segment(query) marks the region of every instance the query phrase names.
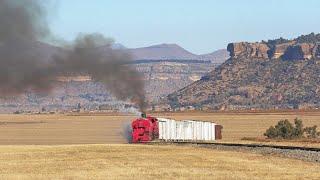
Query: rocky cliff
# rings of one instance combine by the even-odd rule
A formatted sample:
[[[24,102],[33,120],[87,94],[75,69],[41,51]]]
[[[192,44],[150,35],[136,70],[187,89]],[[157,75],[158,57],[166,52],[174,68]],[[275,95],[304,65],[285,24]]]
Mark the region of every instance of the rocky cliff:
[[[242,56],[246,57],[259,58],[268,58],[268,53],[270,50],[270,49],[267,44],[263,43],[253,43],[242,42],[238,43],[232,43],[228,44],[227,49],[230,53],[230,56],[234,58],[240,57]]]
[[[249,43],[247,42],[232,43],[228,44],[227,49],[230,53],[230,56],[233,58],[243,57],[250,58],[273,59],[280,58],[286,60],[308,60],[314,58],[320,58],[320,43],[298,43],[294,40],[288,42],[276,44],[274,45],[270,43],[264,42]]]
[[[173,108],[178,109],[192,106],[201,109],[266,109],[289,108],[320,108],[320,48],[319,44],[320,40],[320,34],[316,35],[312,33],[292,40],[280,39],[251,43],[246,42],[234,43],[230,43],[227,48],[231,57],[224,63],[215,69],[208,75],[186,87],[168,96],[169,102]]]

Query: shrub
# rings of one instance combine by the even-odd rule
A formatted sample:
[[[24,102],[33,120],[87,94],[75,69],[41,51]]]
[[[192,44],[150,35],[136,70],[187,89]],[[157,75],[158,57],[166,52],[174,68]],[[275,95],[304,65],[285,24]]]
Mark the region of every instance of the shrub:
[[[306,127],[304,130],[308,138],[317,138],[315,137],[319,136],[319,134],[320,132],[317,132],[317,126],[315,125],[311,127]]]
[[[274,126],[270,126],[270,128],[266,130],[266,133],[265,131],[264,136],[267,136],[269,138],[276,138],[278,135],[278,133],[275,127]]]
[[[292,139],[303,138],[305,133],[308,139],[309,138],[316,138],[320,136],[320,132],[317,131],[317,126],[315,126],[303,128],[303,123],[301,119],[296,118],[294,121],[294,125],[287,120],[281,120],[274,126],[269,127],[264,134],[264,136],[266,136],[269,138],[274,139],[272,138],[288,139]]]
[[[275,127],[277,133],[277,137],[285,139],[291,139],[293,136],[294,128],[292,124],[286,119],[287,120],[282,120],[278,122],[278,123]]]
[[[296,138],[302,138],[304,133],[303,124],[302,120],[297,118],[294,120],[295,127],[294,129],[293,136]]]

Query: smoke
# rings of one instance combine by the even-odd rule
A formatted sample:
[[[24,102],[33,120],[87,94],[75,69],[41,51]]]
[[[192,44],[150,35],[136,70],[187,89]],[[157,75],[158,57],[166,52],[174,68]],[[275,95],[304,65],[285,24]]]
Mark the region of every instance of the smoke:
[[[131,121],[127,121],[123,123],[122,126],[122,131],[120,132],[124,139],[129,143],[133,142],[132,141],[132,130]]]
[[[38,40],[47,37],[50,33],[49,27],[48,27],[46,19],[47,15],[45,9],[45,5],[43,1],[37,0],[0,0],[0,21],[1,25],[0,30],[0,42],[9,42],[15,40]]]
[[[0,93],[6,95],[17,94],[21,93],[30,88],[37,91],[45,91],[51,88],[47,82],[50,82],[54,76],[50,72],[46,70],[47,66],[42,60],[30,54],[26,55],[24,52],[24,47],[28,46],[28,41],[36,41],[49,35],[49,29],[46,22],[46,13],[44,10],[44,5],[40,1],[24,0],[0,0],[0,64],[1,62],[0,71]]]
[[[131,58],[129,54],[124,50],[114,50],[112,47],[113,41],[98,33],[94,34],[81,34],[71,43],[65,46],[66,50],[56,52],[50,61],[46,61],[35,53],[25,52],[25,48],[32,42],[40,41],[52,38],[48,24],[46,20],[47,15],[43,1],[37,0],[0,0],[0,93],[3,95],[13,95],[20,94],[29,90],[43,92],[49,92],[54,86],[54,82],[58,76],[79,75],[83,74],[90,75],[94,81],[105,83],[107,90],[120,100],[126,101],[128,100],[135,104],[143,111],[146,106],[145,99],[144,84],[143,79],[137,71],[129,66],[128,62]]]
[[[68,51],[67,55],[63,57],[56,57],[55,61],[58,72],[68,76],[69,73],[80,74],[90,74],[93,80],[104,83],[107,87],[109,92],[119,99],[124,101],[129,100],[139,106],[142,111],[145,106],[144,86],[143,77],[134,69],[129,66],[128,63],[130,56],[125,50],[116,50],[112,49],[112,45],[113,41],[104,37],[100,34],[90,34],[88,35],[79,35],[73,44],[72,49]]]

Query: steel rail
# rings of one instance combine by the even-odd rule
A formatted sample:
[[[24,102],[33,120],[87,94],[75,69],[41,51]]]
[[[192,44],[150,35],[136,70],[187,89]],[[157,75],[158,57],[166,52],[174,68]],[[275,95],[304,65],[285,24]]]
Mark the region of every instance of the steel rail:
[[[310,147],[294,146],[276,145],[258,144],[251,144],[233,143],[229,143],[211,142],[197,142],[179,141],[159,141],[155,142],[149,142],[145,144],[175,144],[192,145],[210,146],[220,146],[235,147],[239,147],[258,148],[269,148],[287,150],[298,150],[305,151],[320,152],[320,148]]]

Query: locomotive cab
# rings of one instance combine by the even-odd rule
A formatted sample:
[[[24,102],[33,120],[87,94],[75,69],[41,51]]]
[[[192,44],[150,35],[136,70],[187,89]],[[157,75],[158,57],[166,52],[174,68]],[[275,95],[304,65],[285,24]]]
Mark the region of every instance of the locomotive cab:
[[[137,143],[141,142],[142,143],[149,142],[159,137],[158,121],[157,118],[149,116],[148,117],[144,114],[142,114],[140,118],[137,119],[132,122],[132,141],[133,143]]]

